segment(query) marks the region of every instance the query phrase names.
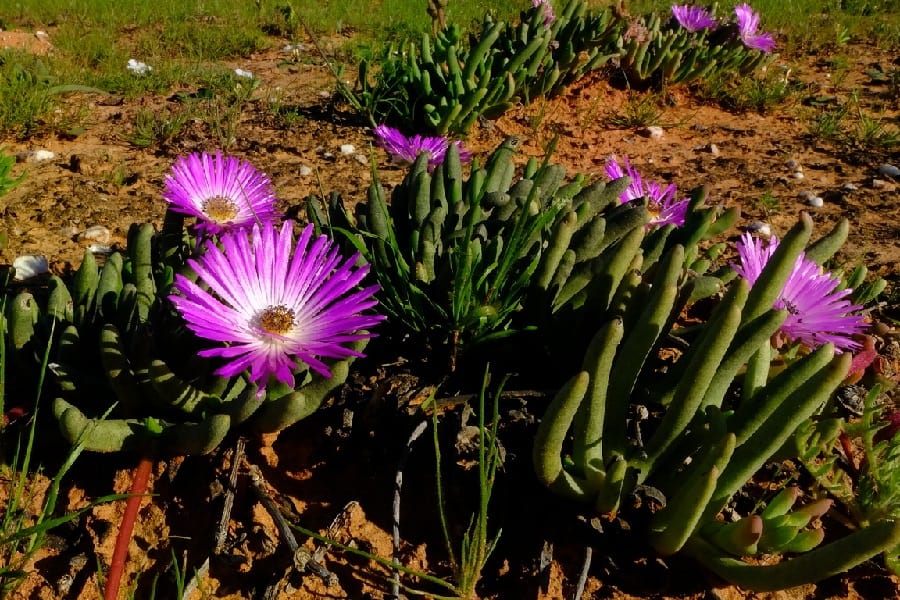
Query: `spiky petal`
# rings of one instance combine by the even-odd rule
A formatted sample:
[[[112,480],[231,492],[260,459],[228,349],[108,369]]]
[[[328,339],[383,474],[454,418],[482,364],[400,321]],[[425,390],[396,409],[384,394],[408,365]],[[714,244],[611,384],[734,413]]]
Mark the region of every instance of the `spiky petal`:
[[[718,26],[718,22],[709,12],[706,8],[688,5],[671,5],[671,11],[674,17],[681,27],[692,32],[715,28]]]
[[[197,217],[197,229],[213,235],[231,229],[248,227],[257,222],[268,222],[280,216],[275,207],[276,199],[269,178],[249,163],[232,156],[224,156],[218,150],[215,155],[196,153],[178,159],[165,179],[164,198],[174,211]]]
[[[339,359],[362,355],[343,344],[372,336],[364,331],[382,321],[382,316],[363,313],[377,304],[373,296],[380,286],[358,287],[368,271],[368,265],[356,269],[357,255],[343,259],[334,243],[325,236],[314,237],[312,224],[306,225],[294,247],[293,223],[287,220],[278,232],[272,222],[254,225],[251,231],[237,230],[223,233],[216,244],[209,240],[200,259],[187,261],[210,290],[205,290],[187,278],[177,275],[171,300],[197,336],[224,344],[199,352],[201,356],[220,357],[228,361],[215,372],[228,378],[249,369],[249,380],[259,383],[261,396],[270,375],[292,387],[299,360],[324,377],[330,377],[330,371],[322,358]]]
[[[617,179],[627,175],[632,180],[619,198],[621,203],[643,198],[647,198],[647,207],[651,217],[646,228],[662,226],[669,224],[680,226],[684,225],[689,202],[687,198],[675,201],[677,190],[675,184],[670,184],[664,188],[657,182],[645,182],[639,172],[631,166],[627,156],[623,157],[624,165],[624,170],[614,156],[610,156],[605,165],[605,172],[610,179]]]
[[[377,139],[377,145],[387,151],[391,156],[393,161],[404,164],[412,164],[420,153],[425,152],[429,153],[429,170],[432,170],[444,162],[450,142],[446,137],[425,137],[418,134],[408,138],[398,130],[382,124],[376,127],[374,131]],[[460,150],[460,160],[465,163],[472,159],[471,153],[463,149],[460,141],[451,142]]]
[[[753,11],[749,4],[744,3],[734,8],[736,22],[740,38],[747,47],[759,50],[765,53],[769,53],[773,51],[776,45],[772,33],[757,33],[760,19],[760,14]]]
[[[788,339],[798,341],[812,349],[828,342],[834,343],[836,351],[858,349],[861,345],[851,337],[865,330],[866,324],[858,312],[862,307],[851,303],[847,298],[852,292],[852,288],[838,289],[840,280],[801,253],[775,303],[774,308],[787,309],[789,313],[780,330]],[[777,236],[772,236],[767,243],[746,233],[737,244],[740,264],[731,264],[735,271],[753,285],[778,246]]]

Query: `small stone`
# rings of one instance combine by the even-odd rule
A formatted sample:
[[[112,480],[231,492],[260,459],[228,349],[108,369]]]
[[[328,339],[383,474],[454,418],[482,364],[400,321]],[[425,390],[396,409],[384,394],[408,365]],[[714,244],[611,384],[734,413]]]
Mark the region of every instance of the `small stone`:
[[[299,169],[299,173],[301,177],[306,177],[312,174],[313,170],[312,168],[307,165],[301,165]]]
[[[16,157],[18,162],[41,162],[54,159],[55,155],[52,151],[44,150],[31,150],[33,151],[24,152],[17,154]]]
[[[766,223],[761,221],[753,221],[748,225],[747,230],[750,232],[766,238],[770,237],[772,234],[770,226]]]
[[[792,177],[799,180],[804,179],[804,173],[801,171],[797,171],[793,172]]]
[[[858,188],[855,184],[851,183],[847,182],[849,183],[845,183],[842,187],[842,190],[846,192],[852,192],[858,190]]]
[[[46,256],[36,255],[23,255],[16,258],[13,262],[13,267],[15,271],[14,279],[18,281],[24,281],[45,274],[49,273],[49,264]]]
[[[789,158],[785,163],[786,167],[791,170],[801,170],[802,172],[802,167],[799,162],[793,158]]]
[[[353,158],[358,162],[363,165],[368,165],[368,159],[365,155],[359,154],[354,154]]]
[[[243,69],[237,68],[234,71],[235,75],[242,78],[252,79],[254,76],[252,72]]]
[[[714,156],[719,156],[720,154],[720,150],[716,144],[712,143],[711,142],[708,146],[708,148],[709,152]]]
[[[887,181],[881,179],[873,178],[871,184],[872,188],[877,189],[883,189],[887,187],[888,183]]]
[[[879,175],[894,178],[900,177],[900,168],[890,164],[885,163],[879,166],[878,171]]]
[[[662,127],[656,126],[649,126],[639,131],[640,134],[651,139],[660,139],[663,137],[664,131]]]
[[[814,191],[810,190],[803,190],[798,193],[798,197],[802,200],[807,203],[818,195]]]
[[[98,243],[94,243],[89,245],[87,249],[94,255],[98,255],[107,256],[113,252],[113,250],[110,246]]]
[[[95,242],[101,244],[108,244],[111,238],[111,233],[107,227],[100,225],[96,225],[88,228],[78,235],[78,241],[83,241]]]
[[[824,205],[824,201],[822,197],[818,196],[814,196],[807,200],[807,204],[812,207],[819,208]]]
[[[354,154],[356,150],[354,145],[350,144],[342,144],[340,147],[341,154],[346,156]]]

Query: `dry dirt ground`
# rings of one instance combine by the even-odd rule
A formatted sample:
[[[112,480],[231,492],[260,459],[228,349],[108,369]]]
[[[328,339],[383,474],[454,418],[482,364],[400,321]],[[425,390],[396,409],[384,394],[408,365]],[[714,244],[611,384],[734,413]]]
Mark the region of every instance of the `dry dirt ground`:
[[[801,83],[802,92],[765,114],[731,112],[698,100],[687,89],[669,89],[658,120],[664,135],[654,139],[640,129],[609,126],[610,116],[626,113],[633,95],[599,76],[578,83],[562,96],[515,109],[495,122],[480,124],[465,140],[466,147],[484,156],[511,133],[523,137],[519,159],[542,155],[555,134],[560,137],[552,160],[594,178],[603,176],[603,163],[609,154],[626,155],[648,178],[676,182],[682,191],[708,184],[711,202],[742,207],[741,230],[754,220],[768,221],[774,233],[784,233],[802,210],[812,213],[819,234],[845,216],[853,224],[843,259],[862,262],[894,284],[900,276],[900,198],[895,180],[877,173],[881,163],[900,164],[898,152],[862,150],[814,139],[807,133],[811,109],[802,102],[811,98],[846,99],[851,92],[887,108],[886,118],[897,127],[898,98],[863,72],[874,64],[889,70],[895,57],[874,47],[858,46],[843,51],[854,63],[836,87],[826,57],[802,56],[779,60],[772,68]],[[394,470],[414,420],[401,410],[389,435],[370,426],[379,407],[394,405],[416,393],[383,385],[378,367],[357,377],[355,389],[319,413],[276,436],[249,439],[224,552],[214,557],[193,598],[251,598],[286,573],[278,598],[386,598],[390,588],[387,569],[340,552],[326,552],[322,563],[337,576],[336,583],[290,571],[271,518],[251,491],[245,463],[258,465],[267,481],[266,488],[290,519],[383,557],[391,556],[390,509]],[[14,171],[27,173],[23,183],[0,201],[0,227],[10,234],[0,265],[22,254],[45,254],[55,273],[78,267],[85,245],[77,235],[92,225],[103,225],[112,232],[112,245],[122,245],[131,222],[161,222],[163,178],[178,155],[217,147],[202,123],[188,123],[185,133],[163,148],[139,149],[126,142],[137,112],[174,106],[174,93],[127,100],[102,94],[65,98],[61,111],[79,110],[85,131],[76,137],[51,136],[0,140],[7,152],[52,151],[54,158],[41,162],[22,161]],[[896,582],[871,565],[823,584],[772,594],[748,594],[710,579],[689,561],[648,558],[621,541],[616,524],[604,523],[605,539],[575,510],[528,484],[527,443],[506,443],[523,454],[508,456],[507,476],[497,487],[507,506],[518,506],[496,522],[505,528],[496,555],[485,570],[484,598],[572,598],[587,544],[596,545],[585,598],[785,598],[890,597],[897,594]],[[274,49],[227,66],[251,71],[260,81],[229,150],[269,173],[285,211],[302,213],[302,200],[310,194],[339,191],[349,204],[363,199],[370,180],[371,133],[327,97],[335,85],[317,57],[289,64],[276,39]],[[213,456],[157,463],[150,487],[156,496],[143,502],[125,576],[139,598],[147,598],[154,576],[160,576],[158,597],[172,598],[172,552],[190,577],[210,552],[233,450],[230,445]],[[97,565],[108,563],[123,508],[121,503],[99,507],[54,534],[16,598],[98,598]],[[404,488],[402,561],[408,566],[448,576],[444,549],[436,535],[429,432],[412,453]],[[87,457],[77,464],[66,490],[65,506],[72,510],[105,493],[127,491],[134,457]],[[459,527],[466,523],[464,508],[472,505],[472,474],[458,467],[449,472]],[[278,123],[264,107],[274,95],[301,108],[304,118],[288,128]],[[519,409],[508,434],[526,439],[535,415]],[[390,187],[404,174],[375,149],[384,182]],[[809,191],[825,200],[821,208],[810,207],[800,194]],[[355,153],[342,154],[344,144],[353,144]]]

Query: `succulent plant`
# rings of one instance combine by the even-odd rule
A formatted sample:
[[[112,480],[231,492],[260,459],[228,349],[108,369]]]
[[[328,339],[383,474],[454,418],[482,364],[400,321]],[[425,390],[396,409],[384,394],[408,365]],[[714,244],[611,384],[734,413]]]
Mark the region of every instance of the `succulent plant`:
[[[183,261],[192,251],[192,242],[184,228],[183,217],[169,211],[159,235],[150,224],[131,226],[126,254],[112,253],[101,267],[88,251],[69,288],[59,277],[51,277],[47,304],[42,309],[31,295],[23,292],[11,303],[9,319],[13,352],[33,354],[46,343],[53,343],[50,366],[58,392],[52,408],[64,437],[72,443],[80,439],[88,450],[103,452],[134,450],[166,454],[192,454],[212,451],[233,428],[245,422],[257,431],[278,431],[311,414],[337,385],[346,379],[353,357],[330,363],[331,377],[325,377],[301,364],[295,371],[298,384],[294,389],[282,384],[269,385],[262,396],[244,373],[229,377],[215,376],[216,361],[197,356],[202,346],[166,298],[177,272],[196,281],[197,277]],[[367,344],[365,339],[352,344],[357,353]],[[57,334],[51,340],[51,325]]]
[[[650,544],[664,555],[684,550],[727,579],[752,589],[773,589],[813,581],[861,562],[900,541],[900,525],[889,519],[814,550],[823,538],[822,531],[806,527],[826,507],[820,502],[793,510],[796,494],[787,491],[770,501],[768,509],[726,525],[716,519],[721,510],[764,463],[790,444],[793,436],[823,406],[850,370],[851,355],[836,353],[833,344],[824,344],[774,374],[770,341],[788,312],[771,308],[811,234],[811,220],[806,215],[784,238],[752,287],[743,279],[732,282],[706,323],[692,333],[673,330],[687,283],[683,248],[677,245],[665,251],[652,278],[646,273],[636,279],[649,290],[635,309],[633,301],[599,329],[585,356],[581,371],[561,388],[542,418],[532,454],[538,478],[554,492],[590,503],[601,512],[615,512],[638,486],[651,486],[665,494],[665,507],[655,513],[650,523]],[[670,334],[690,344],[664,374],[657,373],[654,352]],[[649,437],[629,435],[629,413],[635,404],[652,408],[656,415]],[[772,567],[750,565],[732,558],[762,551],[808,553]],[[573,443],[570,457],[562,452],[571,431]],[[741,385],[735,387],[739,372],[746,371]]]
[[[388,201],[375,173],[365,202],[357,205],[353,216],[344,209],[340,198],[334,195],[324,209],[317,198],[309,198],[310,220],[344,233],[370,264],[381,286],[380,306],[403,332],[420,336],[433,348],[450,347],[451,362],[459,351],[536,327],[550,327],[561,319],[592,323],[614,304],[626,302],[626,287],[617,297],[614,293],[623,279],[634,280],[634,272],[651,269],[665,248],[681,242],[690,248],[683,260],[700,271],[691,274],[698,282],[710,263],[699,260],[698,242],[722,230],[738,215],[733,211],[724,214],[704,205],[705,194],[699,191],[692,200],[689,221],[683,228],[644,229],[649,217],[644,201],[620,203],[619,198],[629,181],[626,177],[609,183],[598,181],[585,185],[584,176],[576,176],[567,183],[563,166],[531,158],[517,178],[514,158],[519,139],[507,138],[491,155],[483,168],[474,160],[468,179],[464,179],[457,145],[449,146],[445,161],[429,173],[429,154],[420,154]],[[709,277],[711,285],[696,287],[696,291],[708,294],[718,290],[717,280]]]
[[[443,135],[449,132],[464,132],[481,116],[492,118],[500,115],[519,101],[528,102],[539,96],[556,93],[585,74],[603,66],[612,55],[603,53],[601,40],[611,31],[611,12],[589,13],[583,0],[569,0],[551,23],[546,23],[542,7],[533,7],[523,12],[519,24],[496,21],[489,15],[485,17],[479,33],[470,35],[467,44],[461,27],[453,23],[434,35],[424,33],[418,44],[408,40],[396,51],[389,52],[382,64],[378,83],[374,88],[368,82],[368,64],[364,61],[360,64],[359,83],[377,122],[405,123]],[[407,102],[393,102],[386,99],[390,97],[406,98]]]

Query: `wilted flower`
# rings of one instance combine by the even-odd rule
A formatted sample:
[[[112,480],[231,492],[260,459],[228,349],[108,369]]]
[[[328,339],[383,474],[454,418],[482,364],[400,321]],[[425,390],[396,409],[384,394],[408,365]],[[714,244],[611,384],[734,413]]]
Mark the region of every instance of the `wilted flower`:
[[[757,33],[760,17],[759,13],[754,12],[750,6],[746,3],[735,7],[734,9],[739,35],[741,39],[747,47],[759,50],[765,53],[769,53],[775,49],[775,42],[772,33]]]
[[[377,144],[391,155],[393,161],[401,163],[412,164],[420,153],[425,152],[429,153],[429,171],[443,163],[450,143],[446,137],[427,137],[418,135],[408,138],[398,130],[385,125],[379,125],[374,129],[377,139]],[[465,151],[459,141],[451,142],[460,149],[460,160],[465,163],[471,159],[471,153]]]
[[[256,222],[264,222],[279,216],[274,205],[276,200],[268,177],[254,168],[251,164],[234,157],[224,157],[218,152],[214,155],[202,153],[180,158],[166,177],[164,197],[175,211],[197,217],[199,229],[214,234],[227,229],[249,226]]]
[[[544,21],[543,25],[547,27],[555,21],[556,17],[554,10],[549,0],[532,0],[533,8],[543,7],[543,11]]]
[[[787,309],[789,313],[780,330],[788,339],[799,341],[812,349],[830,341],[834,344],[837,351],[858,349],[861,345],[850,337],[863,331],[866,326],[861,315],[853,313],[862,309],[845,298],[853,292],[848,288],[838,290],[840,280],[822,269],[818,264],[801,254],[797,259],[793,269],[773,306],[778,309]],[[737,244],[740,264],[733,264],[732,268],[752,285],[757,279],[778,245],[778,239],[773,235],[767,243],[746,233]]]
[[[692,32],[696,32],[705,29],[718,27],[718,21],[712,17],[708,10],[702,7],[687,5],[672,5],[671,10],[674,17],[682,28]]]
[[[198,352],[202,356],[219,356],[229,361],[215,372],[228,378],[249,369],[249,379],[260,384],[259,396],[263,394],[270,375],[292,387],[299,360],[324,377],[332,376],[322,358],[342,359],[362,355],[342,344],[371,337],[371,333],[359,332],[381,322],[383,316],[360,314],[376,305],[373,295],[378,289],[377,284],[359,290],[358,286],[368,271],[368,265],[356,269],[358,254],[343,260],[335,244],[325,236],[313,237],[313,225],[306,225],[294,249],[293,222],[287,220],[278,232],[272,221],[253,226],[252,231],[236,230],[221,234],[218,245],[208,240],[200,259],[187,262],[209,288],[209,292],[183,276],[177,274],[171,300],[183,316],[189,328],[201,337],[225,344]]]
[[[126,67],[127,69],[136,75],[144,75],[152,71],[152,67],[143,62],[137,60],[132,58],[128,60]]]
[[[658,182],[645,182],[639,172],[631,166],[627,157],[623,158],[625,166],[624,172],[614,156],[610,156],[606,162],[605,169],[607,176],[611,179],[617,179],[627,175],[632,180],[620,197],[620,202],[624,203],[645,197],[647,201],[647,208],[651,218],[647,224],[647,228],[672,224],[679,226],[684,225],[689,202],[687,198],[675,201],[677,189],[674,184],[669,184],[664,190]]]

